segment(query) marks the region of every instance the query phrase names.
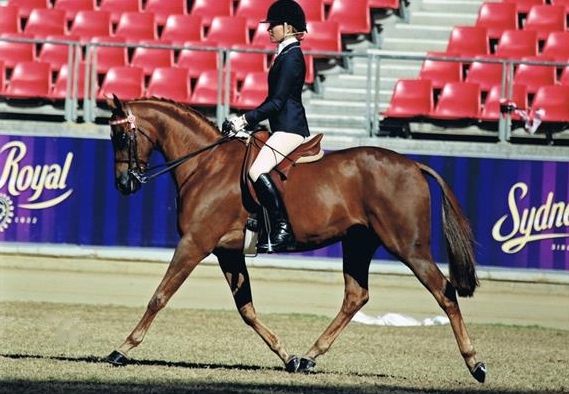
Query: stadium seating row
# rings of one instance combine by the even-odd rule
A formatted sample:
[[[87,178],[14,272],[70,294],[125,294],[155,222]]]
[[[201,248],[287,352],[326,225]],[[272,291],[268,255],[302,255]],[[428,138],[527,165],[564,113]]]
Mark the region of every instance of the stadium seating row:
[[[445,84],[439,94],[435,95],[431,81],[426,79],[400,79],[396,84],[389,108],[383,112],[384,117],[403,119],[424,118],[434,120],[466,120],[488,122],[497,122],[500,117],[500,103],[503,97],[501,93],[501,85],[493,85],[486,97],[481,94],[480,84],[470,82],[449,82]],[[569,81],[564,85],[543,85],[538,88],[532,100],[531,107],[535,109],[540,108],[545,110],[543,120],[545,122],[569,122]],[[519,108],[529,108],[527,91],[524,85],[513,85],[512,99]],[[513,118],[517,118],[514,113]]]
[[[101,86],[96,87],[96,101],[103,101],[114,93],[125,100],[143,97],[160,97],[198,106],[216,106],[218,101],[218,84],[219,70],[213,69],[201,72],[194,83],[189,69],[181,67],[159,67],[154,69],[147,82],[143,68],[126,66],[111,67],[105,75]],[[5,84],[5,67],[0,61],[0,95],[8,99],[33,99],[64,100],[68,92],[68,81],[69,75],[67,65],[62,66],[53,83],[50,64],[41,62],[22,62],[15,64],[9,84]],[[235,74],[231,73],[229,94],[231,107],[238,109],[246,109],[253,108],[261,103],[266,96],[268,87],[265,72],[249,72],[244,77],[242,83],[238,83]],[[80,63],[76,90],[78,99],[85,98],[85,65]]]

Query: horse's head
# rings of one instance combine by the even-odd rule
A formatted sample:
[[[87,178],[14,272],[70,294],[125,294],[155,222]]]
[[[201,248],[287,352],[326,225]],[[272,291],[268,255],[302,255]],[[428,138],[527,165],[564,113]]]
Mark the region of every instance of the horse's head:
[[[122,194],[132,194],[139,190],[144,180],[143,175],[147,167],[148,160],[155,143],[153,136],[154,130],[141,130],[139,120],[131,108],[127,104],[123,104],[116,95],[113,95],[113,99],[108,101],[108,105],[112,109],[112,113],[109,123],[111,127],[111,139],[114,151],[115,165],[115,185]]]

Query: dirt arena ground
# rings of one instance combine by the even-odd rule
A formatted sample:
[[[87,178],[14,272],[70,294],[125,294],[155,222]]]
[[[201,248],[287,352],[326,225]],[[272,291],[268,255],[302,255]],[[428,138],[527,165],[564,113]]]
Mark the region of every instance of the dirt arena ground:
[[[61,257],[56,258],[20,255],[0,254],[0,301],[38,301],[70,303],[135,306],[142,306],[146,304],[160,280],[166,268],[166,264],[153,262],[121,262],[113,260]],[[569,285],[481,280],[481,286],[471,299],[459,299],[466,323],[491,323],[511,325],[532,325],[569,330]],[[337,312],[343,296],[342,273],[334,271],[309,271],[288,269],[251,267],[250,272],[256,309],[261,313],[303,313],[333,317]],[[370,280],[370,301],[362,311],[371,316],[398,313],[421,319],[443,314],[434,300],[413,276],[402,275],[372,274]],[[215,264],[200,264],[168,305],[172,308],[233,309],[233,300],[220,270]]]

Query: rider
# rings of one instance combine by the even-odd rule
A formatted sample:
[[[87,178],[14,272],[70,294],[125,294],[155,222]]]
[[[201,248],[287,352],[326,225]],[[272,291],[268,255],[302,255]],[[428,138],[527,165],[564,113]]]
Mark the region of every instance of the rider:
[[[268,30],[271,41],[277,45],[276,55],[268,75],[268,97],[256,108],[242,115],[226,121],[223,126],[223,133],[230,135],[244,131],[247,126],[253,126],[264,120],[269,119],[271,135],[253,163],[248,174],[252,181],[260,203],[266,208],[271,224],[270,242],[274,251],[290,250],[294,248],[295,239],[282,198],[268,173],[309,136],[309,129],[301,96],[306,74],[306,66],[300,43],[306,32],[306,20],[304,12],[300,5],[294,0],[278,0],[269,7],[266,20],[260,23],[269,23]],[[259,248],[268,247],[260,244]]]

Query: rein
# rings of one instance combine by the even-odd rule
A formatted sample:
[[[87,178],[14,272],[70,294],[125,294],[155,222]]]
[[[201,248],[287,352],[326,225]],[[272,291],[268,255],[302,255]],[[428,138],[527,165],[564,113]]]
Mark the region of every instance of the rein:
[[[195,151],[166,163],[144,169],[146,170],[142,174],[140,163],[137,152],[136,132],[139,132],[156,147],[156,142],[152,140],[149,136],[136,125],[136,118],[129,108],[127,116],[121,119],[109,120],[110,126],[128,123],[130,131],[129,146],[129,167],[128,171],[129,175],[133,177],[142,184],[154,179],[163,174],[171,171],[190,159],[206,151],[231,140],[231,138],[225,136],[218,140]],[[132,161],[131,152],[134,147],[134,161],[137,168],[129,168]]]

